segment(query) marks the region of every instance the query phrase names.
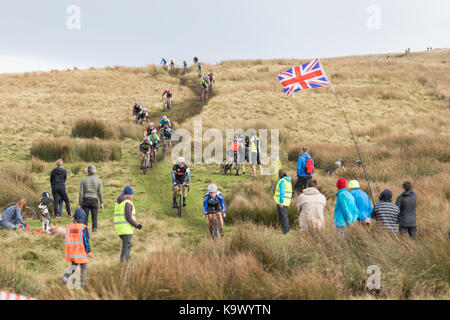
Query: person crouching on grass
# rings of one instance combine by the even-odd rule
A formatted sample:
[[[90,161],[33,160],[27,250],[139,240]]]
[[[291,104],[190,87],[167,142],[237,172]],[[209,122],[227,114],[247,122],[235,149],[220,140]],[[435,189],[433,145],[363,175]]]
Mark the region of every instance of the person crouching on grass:
[[[74,218],[75,222],[71,223],[66,226],[65,241],[66,262],[71,262],[71,264],[64,275],[61,281],[63,284],[67,284],[68,279],[76,270],[79,264],[81,269],[81,288],[86,286],[87,269],[88,265],[88,258],[93,256],[89,244],[89,235],[88,228],[84,223],[86,214],[84,210],[78,207],[75,212]]]

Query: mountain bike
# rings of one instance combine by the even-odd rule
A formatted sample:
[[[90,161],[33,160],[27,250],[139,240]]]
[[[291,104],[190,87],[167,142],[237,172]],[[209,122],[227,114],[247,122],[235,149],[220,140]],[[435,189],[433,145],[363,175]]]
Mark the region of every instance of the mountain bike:
[[[148,166],[150,155],[150,151],[151,150],[147,151],[144,157],[143,161],[141,161],[141,168],[143,172],[144,176],[146,173],[146,171]]]
[[[22,217],[24,221],[27,220],[33,220],[38,219],[38,215],[35,209],[31,207],[27,206],[26,205],[24,209],[22,212]],[[4,210],[5,210],[11,206],[18,204],[16,202],[12,202],[7,204],[0,208],[0,217]]]
[[[163,141],[163,152],[165,153],[169,148],[169,140],[164,134],[162,135]]]
[[[176,198],[177,208],[177,216],[180,217],[181,217],[182,210],[183,204],[183,184],[179,184],[175,185],[175,187],[177,190]],[[190,186],[186,184],[185,186],[188,188],[188,193],[190,190]]]
[[[218,237],[219,233],[219,228],[217,218],[217,212],[221,212],[217,210],[209,210],[211,211],[207,211],[207,216],[212,215],[213,215],[213,217],[210,223],[211,223],[211,230],[210,232],[211,236],[214,240]]]
[[[201,96],[201,100],[204,101],[208,100],[207,99],[207,95],[208,93],[207,90],[209,89],[205,88],[202,88]]]
[[[183,70],[183,74],[185,74],[187,71],[187,66],[185,65]]]
[[[172,64],[170,66],[170,71],[174,71],[175,66],[176,65]]]
[[[164,107],[168,109],[166,110],[170,110],[172,107],[172,101],[168,99],[170,98],[166,98],[166,100],[164,104]],[[164,108],[163,109],[164,111]]]
[[[150,153],[150,168],[154,167],[153,166],[153,162],[154,163],[156,162],[156,158],[155,149],[152,145]]]

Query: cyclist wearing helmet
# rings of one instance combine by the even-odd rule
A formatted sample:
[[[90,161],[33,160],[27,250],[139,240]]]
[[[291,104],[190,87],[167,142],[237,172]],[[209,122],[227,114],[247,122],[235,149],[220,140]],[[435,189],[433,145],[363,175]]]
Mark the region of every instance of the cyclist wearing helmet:
[[[207,215],[207,212],[216,211],[216,214],[219,218],[219,223],[220,233],[222,237],[224,236],[223,227],[224,223],[223,219],[226,215],[226,207],[224,198],[220,191],[218,191],[216,184],[210,184],[208,187],[208,193],[204,194],[203,206],[203,210],[204,218],[208,217],[209,221],[209,226],[210,234],[212,231],[212,224],[211,224],[213,217],[212,215]]]
[[[170,62],[170,69],[173,70],[174,70],[174,68],[175,64],[173,58]]]
[[[183,157],[179,157],[181,158],[178,158],[176,163],[173,167],[172,171],[173,191],[173,203],[172,207],[175,208],[177,207],[176,200],[177,191],[175,188],[176,185],[181,184],[183,187],[183,206],[186,206],[186,200],[187,190],[186,186],[190,185],[189,184],[190,178],[190,170],[188,166],[186,165],[185,160]]]
[[[164,125],[164,126],[161,131],[161,137],[165,137],[163,138],[167,139],[169,148],[171,147],[171,142],[172,130],[168,125]]]
[[[209,73],[208,77],[209,79],[210,88],[212,91],[213,83],[215,83],[215,78],[213,73],[211,73],[213,72]]]
[[[152,122],[151,121],[145,130],[145,134],[148,136],[150,136],[153,129],[157,129],[154,127],[154,123]]]
[[[183,60],[183,61],[182,65],[183,63],[184,72],[188,71],[187,70],[187,61],[185,60]]]
[[[160,131],[162,127],[166,125],[170,127],[171,127],[171,123],[169,118],[165,115],[164,115],[160,121]]]
[[[139,112],[139,103],[137,102],[136,101],[133,107],[133,116],[136,116]]]
[[[140,169],[142,166],[146,153],[150,152],[151,145],[152,143],[147,135],[146,137],[145,135],[144,140],[140,145],[141,161]]]
[[[167,96],[167,98],[169,102],[170,105],[172,101],[172,91],[167,87],[166,86],[165,90],[162,95],[162,100],[166,94]]]
[[[201,100],[206,100],[206,95],[208,91],[208,84],[203,78],[200,83],[201,91]]]
[[[194,64],[197,64],[199,60],[197,56],[196,55],[193,59]]]
[[[198,62],[197,67],[198,73],[198,77],[201,78],[202,72],[202,67],[200,62]]]
[[[163,65],[163,68],[166,68],[167,62],[165,59],[166,58],[162,58],[161,62],[159,63]]]
[[[156,133],[156,129],[154,129],[151,131],[151,135],[148,137],[151,143],[152,143],[152,147],[155,151],[155,157],[156,157],[158,149],[159,149],[160,138]]]

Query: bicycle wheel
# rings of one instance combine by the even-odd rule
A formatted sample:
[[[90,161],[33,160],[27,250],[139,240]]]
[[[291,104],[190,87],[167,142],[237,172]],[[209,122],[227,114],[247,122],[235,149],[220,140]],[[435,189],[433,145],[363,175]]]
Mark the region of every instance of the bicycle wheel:
[[[225,170],[226,160],[223,160],[219,167],[219,172],[224,174],[226,173]]]
[[[177,213],[178,217],[181,217],[182,207],[182,191],[180,190],[179,189],[178,200]]]
[[[147,164],[148,164],[147,157],[148,156],[145,156],[144,161],[143,168],[142,168],[144,176],[146,174]]]
[[[211,235],[213,239],[216,239],[218,236],[218,223],[216,218],[217,217],[213,218],[212,223],[212,228]]]

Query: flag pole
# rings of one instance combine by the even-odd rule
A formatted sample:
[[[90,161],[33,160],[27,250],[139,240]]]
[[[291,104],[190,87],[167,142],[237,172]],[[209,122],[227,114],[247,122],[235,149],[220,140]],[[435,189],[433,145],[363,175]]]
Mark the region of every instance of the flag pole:
[[[372,191],[367,173],[360,151],[355,138],[348,120],[345,111],[339,98],[337,94],[331,81],[329,81],[330,83],[331,88],[337,100],[344,115],[347,124],[351,134],[351,136],[355,145],[358,155],[362,165],[366,180],[368,184],[369,191],[372,199],[373,204],[375,204],[375,203]]]

